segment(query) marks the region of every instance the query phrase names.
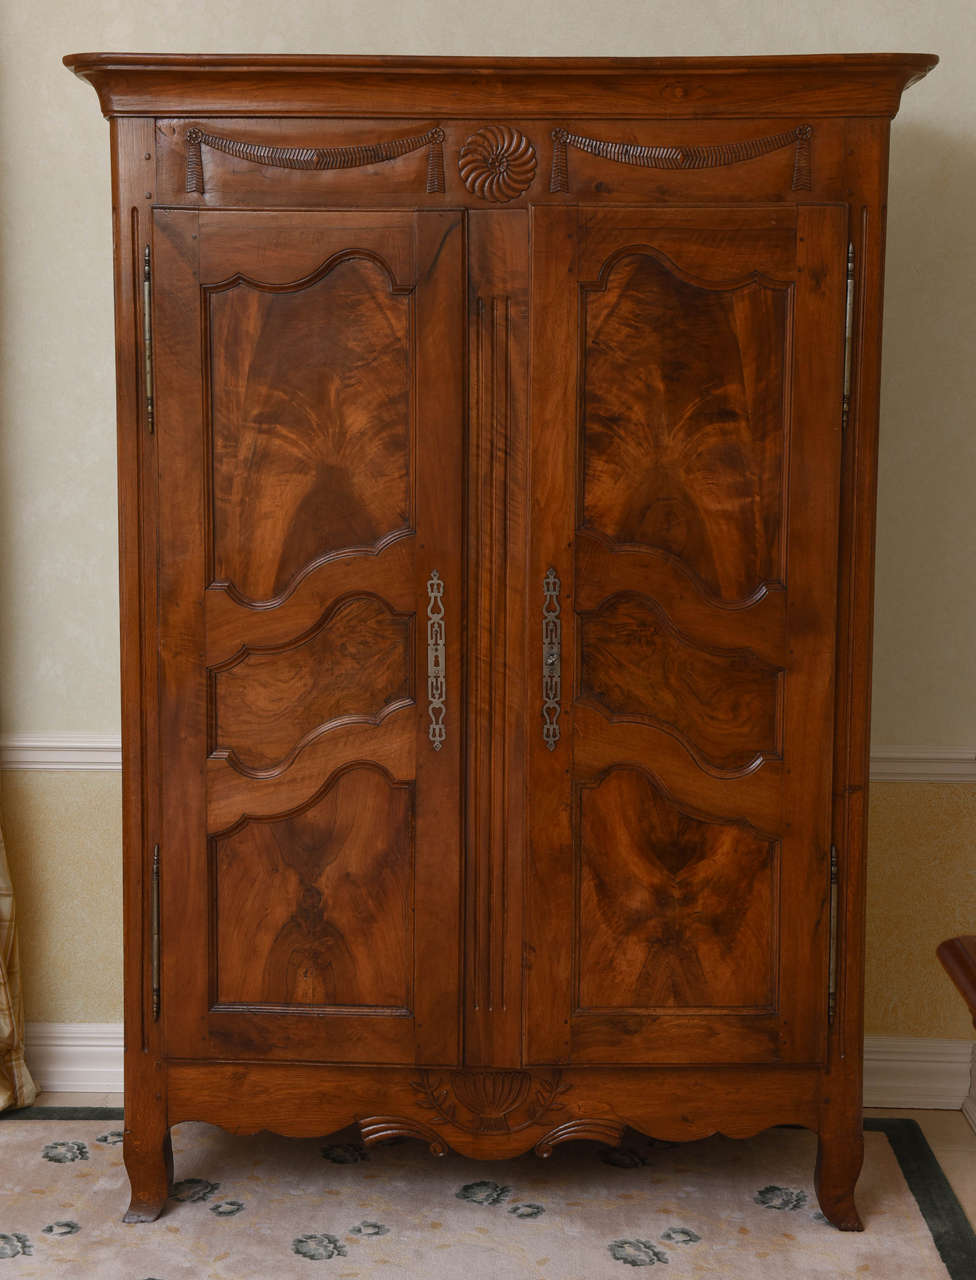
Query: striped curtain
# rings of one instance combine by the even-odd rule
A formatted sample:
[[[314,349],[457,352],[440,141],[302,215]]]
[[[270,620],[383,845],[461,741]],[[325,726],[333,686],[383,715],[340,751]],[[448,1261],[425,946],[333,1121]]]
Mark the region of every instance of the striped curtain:
[[[24,1015],[20,979],[19,956],[13,890],[2,835],[0,831],[0,1109],[30,1105],[37,1094],[24,1060]]]

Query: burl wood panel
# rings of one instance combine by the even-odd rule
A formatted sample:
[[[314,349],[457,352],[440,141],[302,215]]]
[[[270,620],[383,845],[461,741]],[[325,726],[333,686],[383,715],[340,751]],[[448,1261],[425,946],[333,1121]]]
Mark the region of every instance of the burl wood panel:
[[[213,575],[244,597],[258,602],[279,596],[326,556],[351,549],[372,549],[411,527],[411,292],[395,286],[388,266],[371,256],[353,250],[333,257],[313,275],[288,286],[262,286],[240,277],[209,292],[208,374],[211,394]]]
[[[225,753],[244,770],[276,769],[287,765],[310,740],[338,723],[377,723],[412,696],[412,617],[394,613],[386,602],[373,595],[358,595],[338,600],[308,633],[280,647],[243,651],[230,665],[215,672],[213,679],[216,755]]]
[[[654,600],[631,593],[620,593],[607,600],[596,612],[579,617],[579,697],[592,700],[613,720],[643,720],[674,734],[703,768],[734,772],[757,766],[764,757],[778,753],[780,731],[779,700],[782,673],[747,650],[727,650],[696,645],[680,632]]]
[[[578,834],[579,892],[576,916],[579,1009],[669,1010],[768,1008],[774,1004],[777,842],[745,824],[703,818],[678,808],[659,785],[638,768],[617,767],[594,785],[579,788]]]
[[[413,785],[394,783],[382,768],[353,765],[329,783],[311,807],[275,822],[246,822],[212,841],[213,908],[216,928],[215,987],[218,1004],[333,1007],[363,1006],[405,1012],[412,1003],[413,834]]]
[[[583,287],[582,524],[616,544],[648,547],[679,559],[710,593],[726,601],[747,599],[762,585],[780,578],[789,289],[758,280],[734,288],[702,287],[647,251],[627,250],[611,255],[598,283]]]

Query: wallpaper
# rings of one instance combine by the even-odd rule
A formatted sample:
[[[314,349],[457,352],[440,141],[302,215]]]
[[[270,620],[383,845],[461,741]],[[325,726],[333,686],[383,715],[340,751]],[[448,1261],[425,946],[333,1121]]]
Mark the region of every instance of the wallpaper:
[[[122,1016],[121,821],[121,773],[105,771],[5,771],[0,774],[0,801],[10,870],[16,896],[21,945],[21,966],[27,1022],[121,1022]]]
[[[976,933],[976,785],[951,783],[888,783],[873,783],[870,792],[866,986],[866,1034],[896,1036],[925,1036],[963,1039],[973,1037],[973,1025],[964,1004],[934,953],[939,942],[958,933]]]

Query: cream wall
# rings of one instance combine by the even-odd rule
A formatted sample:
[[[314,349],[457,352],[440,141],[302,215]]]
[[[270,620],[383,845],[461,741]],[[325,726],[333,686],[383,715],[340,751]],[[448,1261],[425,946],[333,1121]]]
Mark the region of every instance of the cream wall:
[[[251,0],[194,6],[91,0],[40,0],[4,6],[0,20],[0,546],[0,734],[118,731],[117,615],[108,132],[92,92],[59,65],[62,53],[92,49],[530,54],[692,54],[904,50],[938,52],[943,65],[908,93],[893,132],[881,468],[874,736],[877,745],[976,748],[976,681],[970,659],[976,614],[973,496],[976,491],[976,359],[976,240],[970,226],[976,188],[976,131],[971,70],[976,63],[976,26],[970,0],[923,6],[895,0],[794,4],[747,0],[593,4],[593,0],[396,3],[268,3]],[[3,783],[4,820],[22,906],[29,1020],[110,1021],[118,1016],[118,776],[96,773],[7,773]],[[972,875],[976,786],[899,783],[879,786],[873,801],[869,1030],[891,1034],[965,1035],[965,1020],[933,967],[930,943],[976,920]]]
[[[0,809],[17,901],[26,1017],[28,1022],[119,1022],[122,1016],[121,948],[121,772],[32,772],[4,771],[0,776]]]

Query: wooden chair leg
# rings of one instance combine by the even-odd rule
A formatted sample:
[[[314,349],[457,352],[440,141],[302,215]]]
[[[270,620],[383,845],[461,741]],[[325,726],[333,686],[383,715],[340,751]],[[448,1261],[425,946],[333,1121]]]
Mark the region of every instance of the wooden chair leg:
[[[963,935],[946,940],[937,947],[937,954],[942,964],[966,1001],[976,1028],[976,935]]]

